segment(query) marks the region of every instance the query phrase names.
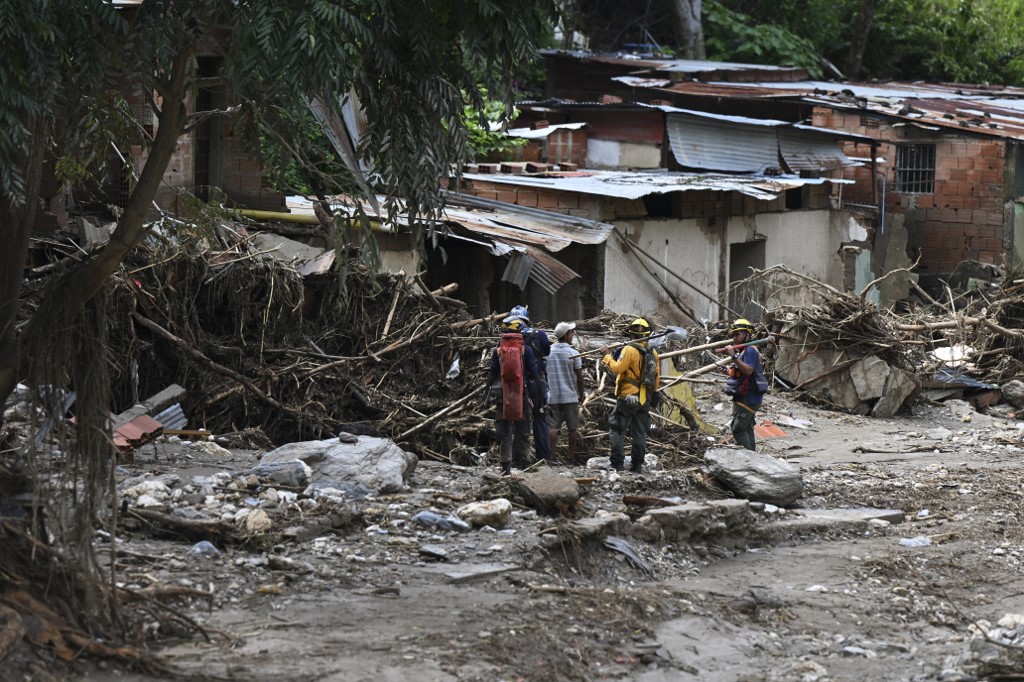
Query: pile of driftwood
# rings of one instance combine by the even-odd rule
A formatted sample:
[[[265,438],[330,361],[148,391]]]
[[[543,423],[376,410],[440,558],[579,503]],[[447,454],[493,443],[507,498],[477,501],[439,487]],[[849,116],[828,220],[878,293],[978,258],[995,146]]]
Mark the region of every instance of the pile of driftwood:
[[[907,405],[922,390],[937,391],[936,396],[956,396],[977,391],[997,392],[1000,386],[1020,376],[1024,363],[1024,279],[1012,273],[988,290],[952,292],[940,302],[917,287],[924,304],[901,314],[877,306],[868,299],[874,281],[858,294],[847,293],[779,265],[752,275],[772,299],[772,293],[797,286],[814,300],[811,304],[774,306],[764,310],[764,320],[783,340],[775,371],[782,388],[806,393],[822,403],[845,410],[878,416],[891,416]]]
[[[172,239],[153,239],[135,251],[109,285],[107,321],[116,413],[175,383],[187,389],[183,409],[190,426],[221,435],[261,430],[274,444],[330,437],[341,431],[389,437],[423,457],[468,464],[478,463],[494,443],[494,407],[485,403],[486,369],[505,311],[474,319],[452,294],[455,284],[431,291],[418,278],[372,271],[341,250],[332,267],[310,269],[282,259],[241,225],[221,221],[213,230],[178,231]],[[607,454],[607,423],[614,380],[599,369],[597,353],[588,354],[585,365],[588,399],[584,408],[579,457]],[[679,463],[701,453],[707,441],[691,431],[694,419],[657,419],[651,450]],[[588,349],[620,341],[632,316],[608,313],[578,323],[577,334]],[[46,272],[33,279],[34,288],[45,286]],[[538,327],[550,331],[554,322],[533,320]]]

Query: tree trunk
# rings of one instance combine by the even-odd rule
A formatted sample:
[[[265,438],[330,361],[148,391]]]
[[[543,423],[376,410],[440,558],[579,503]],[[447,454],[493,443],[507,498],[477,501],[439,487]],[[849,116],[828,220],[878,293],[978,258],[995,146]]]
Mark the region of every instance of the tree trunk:
[[[680,56],[686,59],[702,60],[706,58],[702,25],[702,0],[671,0],[671,6],[676,22],[676,31],[680,52]]]
[[[5,247],[0,249],[0,428],[3,424],[3,405],[16,386],[19,378],[18,368],[20,355],[16,322],[29,247],[39,195],[43,162],[48,134],[45,118],[38,117],[29,123],[32,129],[32,143],[21,166],[25,171],[25,183],[24,202],[16,203],[7,193],[0,193],[0,230],[4,235]]]
[[[854,24],[851,43],[845,66],[845,73],[851,79],[860,79],[863,75],[863,59],[873,21],[877,0],[862,0],[859,15]]]
[[[187,48],[176,55],[169,77],[160,89],[164,104],[159,117],[159,127],[141,175],[129,197],[125,209],[111,238],[94,257],[79,267],[60,283],[60,287],[47,292],[46,297],[66,297],[80,308],[99,292],[110,275],[116,270],[127,253],[144,239],[149,230],[144,223],[165,172],[187,123],[186,99],[191,51]],[[14,323],[23,276],[23,268],[37,201],[42,152],[42,148],[25,162],[35,170],[34,196],[22,209],[10,206],[6,197],[0,197],[0,220],[11,219],[11,210],[20,211],[9,224],[14,230],[13,249],[0,249],[0,408],[14,389],[20,377],[37,373],[32,369],[33,349],[45,348],[50,333],[61,328],[59,322],[36,315],[31,318],[19,338],[15,333]],[[44,128],[33,136],[33,146],[44,145],[46,137]]]

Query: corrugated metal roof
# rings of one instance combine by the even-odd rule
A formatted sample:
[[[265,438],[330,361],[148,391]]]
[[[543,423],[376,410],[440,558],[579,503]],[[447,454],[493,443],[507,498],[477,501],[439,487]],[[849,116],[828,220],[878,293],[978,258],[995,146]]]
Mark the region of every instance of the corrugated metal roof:
[[[737,83],[685,81],[662,87],[637,85],[653,91],[714,98],[753,99],[769,98],[796,99],[812,104],[905,120],[910,125],[931,130],[944,128],[996,137],[1024,140],[1024,88],[953,84],[906,83],[859,84],[807,81]]]
[[[554,294],[563,286],[573,279],[579,277],[577,273],[550,255],[539,249],[527,246],[519,250],[515,249],[506,254],[509,258],[509,262],[502,276],[502,280],[512,283],[524,290],[528,280],[532,280],[549,293]]]
[[[551,125],[541,128],[536,129],[532,128],[518,128],[508,130],[506,134],[511,137],[530,139],[545,139],[556,131],[561,129],[570,130],[578,130],[588,125],[585,121],[578,123],[572,123]]]
[[[690,191],[734,191],[763,200],[775,199],[788,189],[827,182],[837,184],[852,184],[852,180],[833,178],[802,178],[795,176],[730,175],[711,173],[630,172],[594,171],[584,176],[553,178],[544,178],[505,174],[465,174],[465,179],[526,187],[545,188],[597,196],[638,199],[648,195]]]
[[[553,294],[574,278],[580,277],[578,273],[559,261],[553,256],[538,249],[526,247],[525,251],[533,260],[533,267],[529,276],[548,292]]]
[[[566,51],[549,49],[539,51],[543,56],[570,58],[579,60],[634,68],[636,72],[655,71],[685,74],[697,74],[713,72],[739,72],[750,74],[761,72],[771,72],[775,74],[801,75],[806,78],[807,70],[797,67],[744,63],[722,62],[698,60],[668,59],[636,55],[625,53],[594,53],[578,51]]]
[[[837,169],[845,166],[862,165],[846,156],[836,143],[836,139],[828,136],[787,128],[777,130],[779,150],[781,156],[790,170],[795,172],[804,171],[812,171],[817,172]]]
[[[468,222],[479,222],[486,218],[486,226],[497,234],[515,240],[526,241],[519,236],[534,233],[556,240],[563,245],[551,250],[557,251],[570,243],[589,244],[599,244],[606,241],[614,228],[611,224],[579,217],[462,194],[445,192],[446,199],[450,202],[447,211],[451,211]],[[487,175],[483,177],[502,177],[499,175]],[[458,208],[459,203],[468,208]]]
[[[684,167],[731,172],[762,173],[771,168],[781,168],[791,172],[828,170],[859,164],[848,158],[839,147],[837,141],[849,137],[809,126],[799,126],[783,121],[719,115],[683,110],[673,110],[667,116],[667,129],[670,146],[677,161]]]
[[[749,173],[762,173],[771,168],[781,168],[778,151],[779,144],[776,132],[773,128],[756,125],[739,125],[725,121],[670,114],[666,122],[670,147],[678,163],[684,167],[719,171]]]

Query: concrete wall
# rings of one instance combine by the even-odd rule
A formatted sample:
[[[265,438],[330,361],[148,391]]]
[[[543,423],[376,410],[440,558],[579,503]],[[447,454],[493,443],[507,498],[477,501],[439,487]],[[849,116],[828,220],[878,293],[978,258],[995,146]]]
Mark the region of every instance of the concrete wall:
[[[662,153],[660,146],[655,144],[598,139],[592,137],[588,140],[586,164],[587,168],[620,170],[635,168],[647,169],[661,167]]]
[[[661,262],[660,268],[645,260],[679,300],[692,308],[697,317],[714,320],[730,316],[717,305],[667,272],[674,272],[708,295],[716,297],[726,289],[729,279],[729,244],[763,240],[765,247],[765,267],[783,263],[793,270],[840,288],[843,281],[843,264],[839,254],[842,243],[850,241],[851,233],[863,229],[851,222],[849,213],[827,209],[810,209],[719,217],[714,220],[695,218],[634,219],[616,221],[617,228]],[[670,297],[618,238],[612,237],[606,246],[605,271],[605,307],[617,311],[640,314],[654,314],[668,324],[689,324],[690,319],[673,304]],[[802,302],[807,288],[765,292],[769,305]]]
[[[952,130],[928,131],[905,125],[894,127],[898,120],[817,108],[813,117],[814,125],[849,131],[883,140],[877,153],[887,161],[878,168],[885,174],[885,211],[903,215],[909,235],[908,250],[912,259],[920,255],[920,273],[949,273],[962,260],[976,260],[987,263],[999,263],[1005,252],[1008,256],[1013,247],[1012,210],[1007,210],[1013,179],[1013,164],[1008,162],[1006,144],[1002,139],[956,133]],[[934,144],[936,149],[935,191],[931,194],[904,194],[894,192],[897,143]],[[846,170],[846,177],[856,180],[855,184],[844,189],[844,200],[865,204],[872,204],[870,168],[864,167]],[[864,147],[846,149],[850,155],[865,156]]]

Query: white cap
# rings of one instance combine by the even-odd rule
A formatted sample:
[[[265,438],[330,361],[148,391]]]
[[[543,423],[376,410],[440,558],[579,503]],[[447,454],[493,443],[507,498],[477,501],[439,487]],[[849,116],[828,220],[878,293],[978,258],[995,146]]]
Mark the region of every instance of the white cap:
[[[564,337],[568,332],[574,330],[577,324],[570,322],[561,322],[556,325],[554,330],[555,336],[560,339]]]

